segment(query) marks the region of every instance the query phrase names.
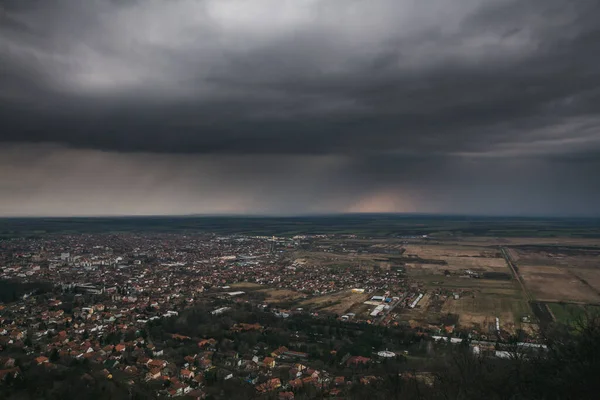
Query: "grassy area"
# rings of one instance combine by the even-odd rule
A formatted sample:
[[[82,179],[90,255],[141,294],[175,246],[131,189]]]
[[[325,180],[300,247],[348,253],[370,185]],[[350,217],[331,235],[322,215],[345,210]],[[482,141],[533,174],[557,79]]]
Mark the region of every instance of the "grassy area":
[[[589,313],[600,313],[600,307],[591,305],[584,305],[565,303],[547,303],[547,305],[553,314],[557,322],[565,323],[569,323],[583,317]]]
[[[475,279],[462,278],[455,276],[448,277],[441,275],[424,275],[420,276],[412,276],[413,279],[421,283],[427,288],[433,289],[438,288],[446,288],[450,290],[455,289],[479,289],[483,290],[487,289],[494,290],[506,290],[517,289],[519,288],[514,280],[497,280]]]
[[[311,298],[307,300],[302,301],[299,305],[308,309],[319,310],[340,314],[344,313],[351,309],[360,305],[369,298],[370,294],[362,293],[353,293],[348,290],[344,290],[344,291],[333,293]]]
[[[499,317],[503,328],[510,331],[514,330],[515,324],[519,324],[521,317],[532,314],[526,302],[516,295],[515,297],[501,296],[495,294],[477,293],[476,297],[468,296],[463,297],[458,300],[448,300],[442,310],[445,313],[456,314],[460,316],[460,324],[468,326],[474,323],[481,323],[485,320],[492,321],[495,317]]]
[[[256,283],[248,282],[237,282],[239,283],[234,283],[230,285],[229,286],[234,289],[241,290],[245,290],[243,289],[250,290],[258,290],[266,287],[264,286]]]
[[[303,293],[288,289],[277,288],[248,282],[240,282],[229,285],[232,289],[244,291],[250,294],[259,294],[263,296],[266,302],[277,304],[278,303],[292,304],[299,300],[303,299],[307,296]]]

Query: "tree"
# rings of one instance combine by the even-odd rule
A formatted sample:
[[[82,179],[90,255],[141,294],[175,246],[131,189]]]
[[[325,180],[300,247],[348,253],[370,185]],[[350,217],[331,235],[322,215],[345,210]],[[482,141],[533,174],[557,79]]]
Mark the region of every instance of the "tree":
[[[58,351],[55,347],[51,352],[49,357],[49,361],[53,363],[57,362],[60,358],[60,356]]]

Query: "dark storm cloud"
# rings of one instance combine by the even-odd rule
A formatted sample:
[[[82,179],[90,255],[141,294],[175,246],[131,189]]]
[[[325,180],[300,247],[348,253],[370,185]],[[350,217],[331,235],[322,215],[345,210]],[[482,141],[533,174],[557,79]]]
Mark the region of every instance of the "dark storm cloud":
[[[0,95],[3,141],[54,142],[80,147],[127,151],[225,153],[338,153],[351,154],[383,151],[418,152],[491,152],[499,147],[535,142],[558,125],[565,127],[558,139],[578,139],[583,147],[600,145],[598,133],[582,133],[570,126],[585,121],[596,129],[600,94],[600,10],[596,1],[467,1],[456,4],[435,0],[420,2],[381,0],[366,2],[315,1],[275,2],[266,0],[246,1],[90,1],[53,0],[49,1],[5,1],[0,52],[3,61]]]
[[[562,214],[600,214],[600,187],[595,176],[600,164],[600,4],[595,0],[465,0],[461,2],[396,0],[86,0],[0,0],[4,10],[0,19],[0,153],[0,214],[146,214],[216,212],[298,213],[344,211],[394,211]]]

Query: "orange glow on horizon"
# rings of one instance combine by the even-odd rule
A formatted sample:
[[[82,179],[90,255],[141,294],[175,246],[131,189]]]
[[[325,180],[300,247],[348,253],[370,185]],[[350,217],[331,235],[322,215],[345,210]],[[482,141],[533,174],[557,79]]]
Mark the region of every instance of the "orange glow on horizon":
[[[352,213],[380,213],[393,212],[406,213],[415,212],[416,210],[411,201],[394,193],[384,192],[382,193],[377,193],[363,198],[358,202],[347,209],[346,211]]]

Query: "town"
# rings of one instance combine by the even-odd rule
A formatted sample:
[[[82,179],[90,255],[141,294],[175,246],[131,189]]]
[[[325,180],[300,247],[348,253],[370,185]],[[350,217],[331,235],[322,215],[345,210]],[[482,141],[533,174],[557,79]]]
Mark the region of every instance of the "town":
[[[427,237],[409,237],[392,241],[364,240],[352,235],[303,235],[290,237],[195,234],[83,234],[4,240],[1,245],[1,280],[10,283],[0,306],[0,379],[18,379],[23,364],[51,370],[84,364],[82,378],[91,384],[100,379],[123,382],[131,386],[141,385],[156,396],[199,398],[223,395],[223,384],[249,396],[275,396],[290,400],[303,393],[321,393],[331,397],[342,396],[349,390],[381,379],[392,370],[420,375],[422,384],[427,385],[427,372],[415,373],[415,360],[468,339],[472,353],[504,358],[511,354],[502,346],[517,334],[521,349],[542,349],[546,346],[536,343],[534,316],[517,316],[523,329],[511,331],[515,324],[502,325],[499,316],[492,316],[479,325],[460,324],[464,316],[442,312],[446,306],[483,293],[462,282],[475,284],[487,274],[505,281],[501,272],[484,272],[471,268],[456,269],[447,263],[406,254],[418,243],[427,242]],[[440,267],[435,279],[461,282],[461,288],[424,281],[414,274],[407,274],[407,268],[431,264]],[[489,253],[486,260],[497,255]]]

